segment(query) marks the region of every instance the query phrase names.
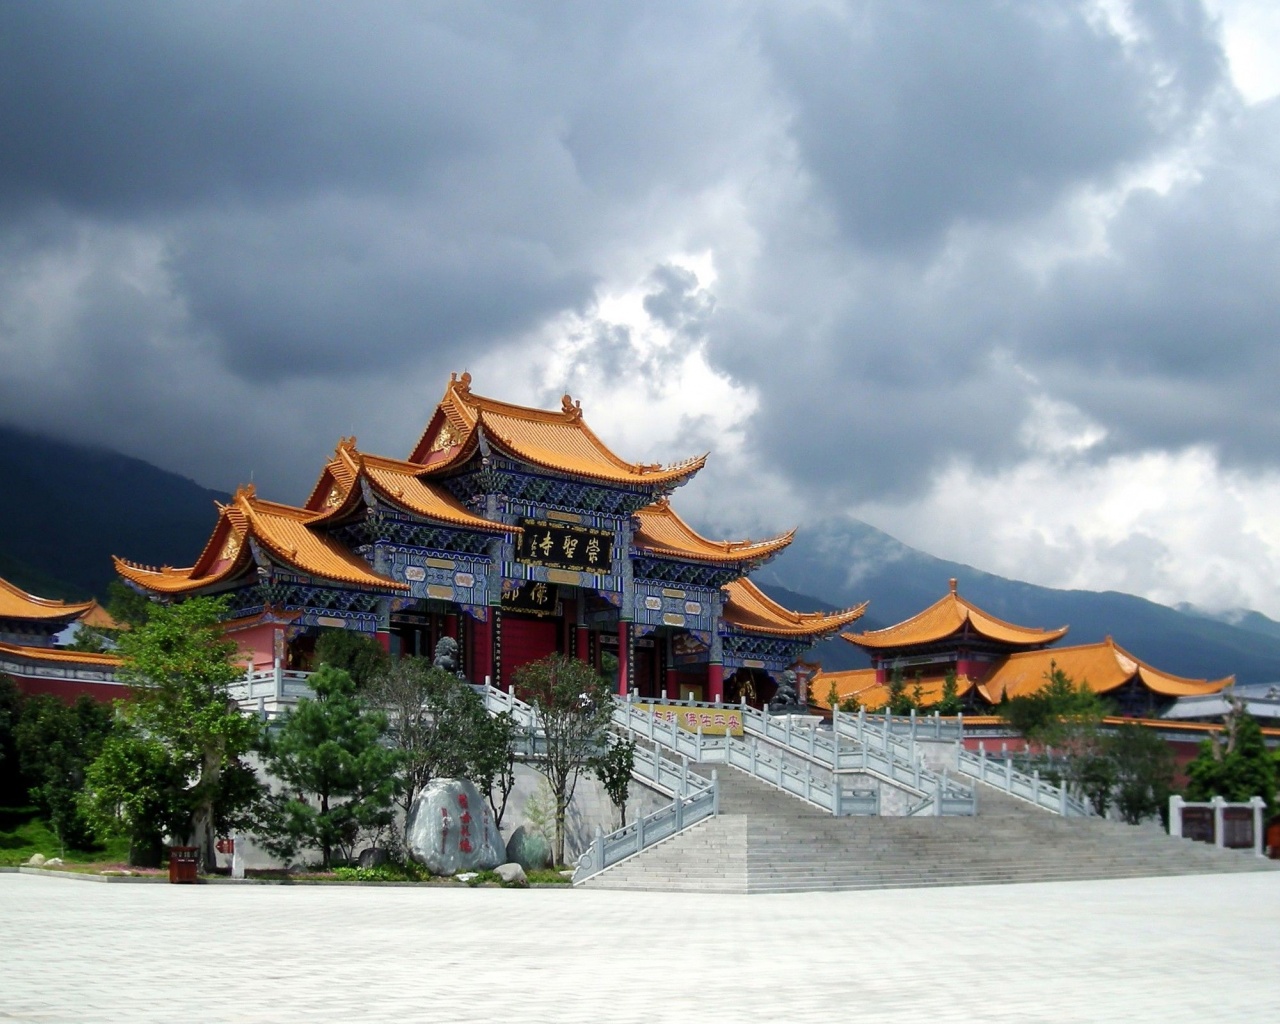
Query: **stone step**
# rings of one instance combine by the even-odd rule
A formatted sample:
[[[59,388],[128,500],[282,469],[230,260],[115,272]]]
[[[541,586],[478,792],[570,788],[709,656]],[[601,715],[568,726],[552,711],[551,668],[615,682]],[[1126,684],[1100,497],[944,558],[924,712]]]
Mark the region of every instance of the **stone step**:
[[[719,766],[722,815],[703,822],[588,880],[586,885],[604,888],[750,893],[771,893],[1034,882],[1271,870],[1280,864],[1164,835],[1155,829],[1092,819],[1065,819],[978,783],[979,814],[972,818],[835,818],[735,770]]]

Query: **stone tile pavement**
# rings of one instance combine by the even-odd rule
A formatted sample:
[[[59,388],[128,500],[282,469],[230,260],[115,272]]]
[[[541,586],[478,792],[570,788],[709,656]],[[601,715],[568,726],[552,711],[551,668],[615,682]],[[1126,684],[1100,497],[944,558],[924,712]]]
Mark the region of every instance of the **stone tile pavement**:
[[[1280,1009],[1280,872],[1151,879],[745,897],[608,891],[101,884],[0,873],[0,1023],[180,1022],[583,1022],[1092,1021],[1234,1021],[1274,1019]]]

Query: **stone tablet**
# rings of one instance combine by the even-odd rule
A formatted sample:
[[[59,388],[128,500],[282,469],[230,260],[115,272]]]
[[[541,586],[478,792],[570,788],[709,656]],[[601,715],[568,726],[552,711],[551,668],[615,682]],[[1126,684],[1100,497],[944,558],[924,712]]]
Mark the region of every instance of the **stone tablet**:
[[[506,860],[504,844],[488,804],[471,781],[464,779],[439,779],[430,783],[416,798],[408,816],[406,833],[408,852],[413,859],[436,875],[454,875],[460,871],[493,869]]]

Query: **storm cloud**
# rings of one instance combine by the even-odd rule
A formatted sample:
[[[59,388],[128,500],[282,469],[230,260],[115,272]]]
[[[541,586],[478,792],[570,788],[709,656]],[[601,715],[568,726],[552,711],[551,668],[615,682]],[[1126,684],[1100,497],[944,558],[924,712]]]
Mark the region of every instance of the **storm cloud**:
[[[553,404],[570,387],[595,428],[628,457],[669,460],[711,448],[713,463],[685,499],[704,524],[746,532],[858,513],[937,553],[1005,570],[1020,550],[1037,582],[1108,583],[1104,563],[1147,548],[1143,531],[1096,538],[1097,572],[1082,580],[1070,515],[1025,544],[1013,509],[1037,507],[1021,489],[1053,477],[1119,488],[1129,466],[1159,492],[1162,467],[1195,465],[1185,478],[1270,487],[1280,470],[1280,420],[1274,398],[1280,299],[1280,100],[1240,94],[1218,9],[1196,2],[818,2],[793,4],[383,4],[40,3],[0,7],[0,419],[75,440],[102,442],[226,490],[251,475],[268,496],[298,501],[338,436],[355,432],[367,448],[404,455],[453,370],[471,369],[480,393]],[[1210,592],[1180,568],[1176,544],[1159,579],[1121,577],[1146,593],[1280,608],[1280,592],[1252,582],[1231,597],[1231,550],[1280,569],[1280,532],[1242,517],[1255,542],[1225,549]],[[947,505],[944,489],[964,494],[970,513]]]

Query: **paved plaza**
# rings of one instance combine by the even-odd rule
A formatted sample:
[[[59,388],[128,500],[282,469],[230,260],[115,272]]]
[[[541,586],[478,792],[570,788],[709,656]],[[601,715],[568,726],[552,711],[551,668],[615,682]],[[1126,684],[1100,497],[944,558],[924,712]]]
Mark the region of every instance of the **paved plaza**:
[[[1273,1019],[1280,1006],[1280,872],[1176,878],[748,897],[593,891],[223,885],[104,884],[0,873],[0,1022],[247,1022],[447,1022],[818,1021],[1235,1021]]]

